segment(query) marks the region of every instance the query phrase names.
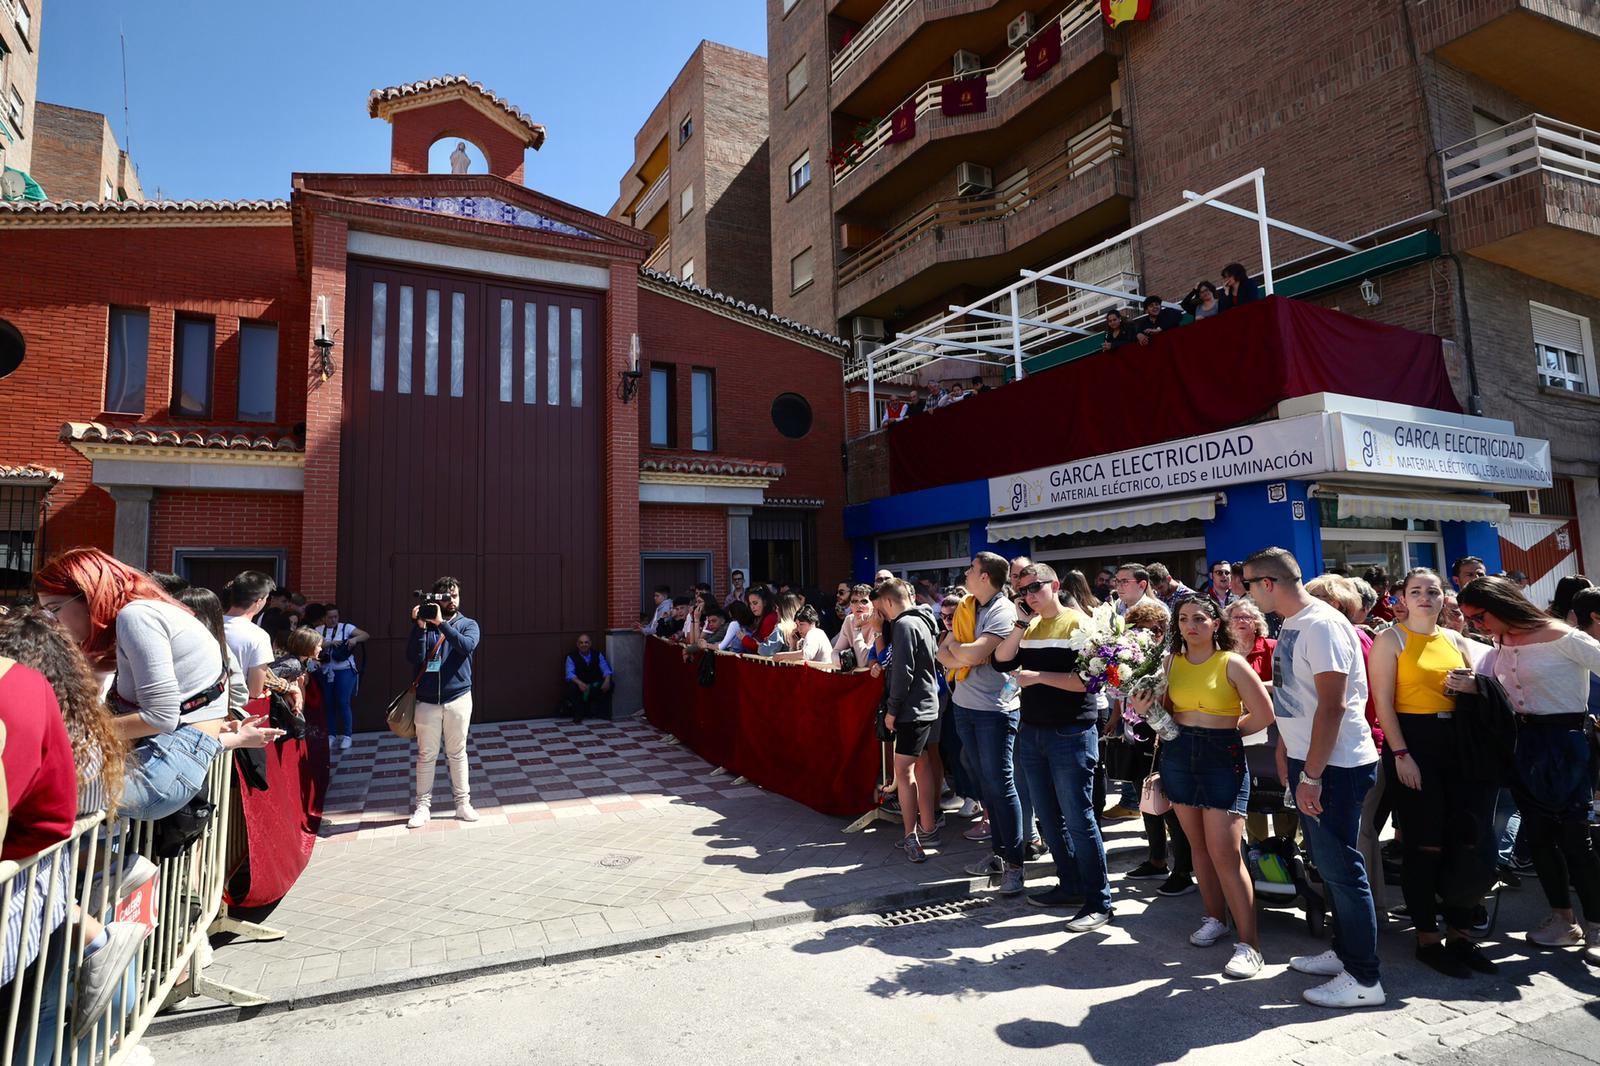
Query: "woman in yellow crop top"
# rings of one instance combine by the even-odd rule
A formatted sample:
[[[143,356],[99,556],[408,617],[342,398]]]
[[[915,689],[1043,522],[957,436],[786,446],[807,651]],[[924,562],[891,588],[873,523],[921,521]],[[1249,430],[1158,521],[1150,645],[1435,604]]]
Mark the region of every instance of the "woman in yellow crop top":
[[[1207,595],[1179,598],[1174,610],[1175,624],[1166,663],[1167,703],[1180,730],[1176,738],[1161,744],[1160,778],[1190,844],[1194,869],[1206,911],[1204,923],[1189,939],[1196,946],[1211,946],[1227,933],[1225,915],[1231,911],[1238,936],[1233,957],[1223,971],[1228,977],[1247,978],[1259,972],[1261,964],[1252,886],[1241,856],[1241,842],[1249,787],[1242,738],[1271,726],[1274,717],[1270,697],[1256,672],[1243,657],[1232,651],[1232,638],[1216,603]],[[1133,710],[1144,714],[1151,704],[1147,698],[1132,699]]]
[[[1493,782],[1472,781],[1459,760],[1453,713],[1457,687],[1467,688],[1475,649],[1463,636],[1438,624],[1446,591],[1439,574],[1421,567],[1407,573],[1404,586],[1405,620],[1380,634],[1371,648],[1368,670],[1372,696],[1384,737],[1383,756],[1404,855],[1402,890],[1416,931],[1418,959],[1443,974],[1461,978],[1496,971],[1466,931],[1477,922],[1476,911],[1495,874],[1490,843],[1497,790]],[[1441,936],[1438,920],[1442,913],[1446,932]]]

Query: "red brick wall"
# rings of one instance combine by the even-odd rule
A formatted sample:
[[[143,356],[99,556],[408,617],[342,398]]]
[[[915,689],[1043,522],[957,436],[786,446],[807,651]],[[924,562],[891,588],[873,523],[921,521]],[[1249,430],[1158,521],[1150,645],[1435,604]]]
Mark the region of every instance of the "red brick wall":
[[[715,594],[720,598],[729,594],[728,579],[729,570],[726,508],[721,506],[700,506],[644,504],[639,507],[639,552],[696,551],[711,551],[712,559],[709,578]]]
[[[50,495],[47,541],[52,550],[84,544],[111,549],[114,506],[104,491],[92,486],[90,462],[57,440],[66,421],[102,420],[114,424],[171,424],[172,330],[175,313],[189,312],[216,317],[213,419],[185,424],[236,424],[239,319],[273,320],[279,327],[278,425],[283,430],[304,418],[308,312],[296,274],[290,227],[118,227],[56,226],[6,230],[2,241],[9,282],[0,298],[0,315],[23,333],[28,351],[23,365],[0,384],[7,410],[0,422],[0,464],[36,463],[61,469],[67,477]],[[109,306],[150,309],[149,353],[145,413],[141,418],[103,412]]]
[[[446,137],[469,141],[483,153],[490,173],[519,184],[523,183],[525,142],[475,107],[458,98],[396,113],[392,116],[391,173],[428,174],[429,150],[434,143]]]
[[[641,312],[637,265],[619,261],[611,265],[611,287],[605,298],[606,346],[603,358],[607,370],[603,375],[605,456],[604,472],[606,509],[606,563],[610,579],[606,582],[608,626],[618,629],[633,627],[637,622],[640,570],[639,459],[640,439],[637,422],[629,416],[617,390],[623,372],[629,368],[632,336],[643,334],[648,318]]]
[[[321,325],[317,297],[326,297],[329,333],[343,340],[334,350],[336,371],[328,382],[313,384],[306,394],[306,458],[304,474],[304,505],[300,542],[307,565],[294,587],[312,599],[330,600],[335,597],[338,550],[343,378],[350,341],[343,332],[346,304],[347,225],[342,220],[315,215],[308,223],[310,294],[303,312],[307,326],[307,336]]]
[[[818,574],[823,585],[849,572],[848,547],[841,528],[845,485],[839,452],[844,439],[842,359],[672,297],[641,289],[638,298],[643,363],[671,363],[677,366],[677,449],[654,449],[641,445],[647,455],[699,455],[689,450],[691,367],[706,367],[715,371],[714,451],[708,454],[783,463],[787,474],[766,488],[767,497],[816,497],[826,501],[816,516]],[[810,433],[794,441],[779,434],[771,419],[772,401],[785,392],[799,393],[810,403],[814,420]],[[648,441],[648,373],[638,398],[638,422],[629,422],[641,442]],[[661,546],[661,550],[694,548],[691,542]]]
[[[177,491],[158,490],[151,507],[149,567],[160,570],[172,570],[174,548],[204,547],[288,550],[287,575],[288,587],[301,589],[301,538],[302,498],[297,495],[253,493]]]

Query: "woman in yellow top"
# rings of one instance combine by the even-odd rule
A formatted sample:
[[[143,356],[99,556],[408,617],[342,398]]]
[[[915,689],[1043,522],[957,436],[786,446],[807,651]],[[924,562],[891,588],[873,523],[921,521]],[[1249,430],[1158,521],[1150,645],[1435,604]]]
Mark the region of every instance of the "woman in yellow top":
[[[1175,626],[1165,667],[1167,674],[1167,704],[1180,731],[1176,739],[1162,743],[1160,754],[1161,780],[1190,844],[1194,870],[1206,911],[1203,924],[1189,939],[1196,946],[1211,946],[1226,934],[1225,914],[1231,911],[1238,935],[1233,957],[1223,971],[1228,977],[1249,978],[1261,969],[1252,885],[1242,859],[1241,842],[1249,788],[1242,738],[1271,726],[1274,718],[1271,700],[1258,674],[1241,655],[1232,652],[1232,639],[1216,602],[1204,594],[1180,598],[1175,605]],[[1137,696],[1130,701],[1137,712],[1147,713],[1152,700]]]
[[[1474,648],[1465,637],[1438,624],[1445,599],[1445,586],[1436,571],[1420,567],[1406,574],[1404,589],[1405,619],[1377,636],[1369,656],[1369,680],[1378,718],[1384,732],[1384,757],[1396,820],[1401,832],[1404,858],[1402,889],[1417,936],[1416,958],[1443,974],[1460,978],[1497,971],[1465,931],[1477,923],[1476,911],[1494,876],[1493,818],[1497,789],[1493,782],[1470,780],[1458,756],[1454,722],[1455,685],[1464,691],[1470,685]],[[1442,938],[1437,920],[1442,911],[1448,936]]]

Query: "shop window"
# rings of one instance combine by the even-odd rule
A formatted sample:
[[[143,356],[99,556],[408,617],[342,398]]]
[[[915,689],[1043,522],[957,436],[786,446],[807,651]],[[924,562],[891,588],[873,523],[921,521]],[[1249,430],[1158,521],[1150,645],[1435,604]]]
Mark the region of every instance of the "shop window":
[[[212,391],[214,370],[215,324],[213,319],[179,315],[174,320],[174,349],[172,415],[208,419],[212,412]]]
[[[813,423],[813,415],[811,407],[804,397],[794,393],[785,393],[776,398],[773,403],[771,413],[774,426],[787,438],[798,439],[808,435]]]
[[[1596,379],[1591,327],[1589,319],[1557,308],[1530,302],[1530,316],[1540,383],[1543,387],[1587,395],[1596,394]]]
[[[0,319],[0,378],[4,378],[20,367],[26,355],[26,345],[24,335],[10,322]]]
[[[691,373],[691,450],[708,452],[714,450],[714,373],[711,369],[695,368]]]
[[[671,366],[653,366],[650,371],[649,398],[650,424],[650,445],[657,447],[675,447],[675,368]]]
[[[810,284],[813,279],[813,251],[812,247],[807,247],[791,259],[791,291],[795,292]]]
[[[149,311],[112,308],[109,315],[105,409],[109,413],[142,415],[144,411],[148,361]]]
[[[787,93],[787,102],[792,103],[806,88],[808,84],[808,78],[807,57],[802,56],[800,60],[792,66],[788,72],[786,81]]]
[[[875,550],[877,566],[888,569],[914,584],[925,579],[931,581],[938,591],[960,583],[971,560],[970,528],[964,525],[955,527],[877,538]]]
[[[275,323],[247,322],[240,325],[238,415],[241,422],[273,422],[276,416],[276,392],[278,361],[278,331]]]
[[[791,165],[789,169],[789,197],[794,196],[811,182],[811,168],[808,148]]]

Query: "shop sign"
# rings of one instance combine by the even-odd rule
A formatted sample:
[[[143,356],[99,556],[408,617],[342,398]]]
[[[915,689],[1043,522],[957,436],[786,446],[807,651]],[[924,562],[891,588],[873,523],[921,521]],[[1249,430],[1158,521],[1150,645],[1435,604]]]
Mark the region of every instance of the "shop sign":
[[[1345,471],[1517,487],[1548,487],[1553,483],[1549,441],[1461,427],[1404,421],[1341,412],[1334,416],[1336,424],[1332,434],[1340,449],[1339,468]]]
[[[1321,473],[1333,470],[1324,414],[1317,414],[1235,428],[1230,430],[1091,457],[989,481],[991,517],[1128,500],[1134,498]]]

